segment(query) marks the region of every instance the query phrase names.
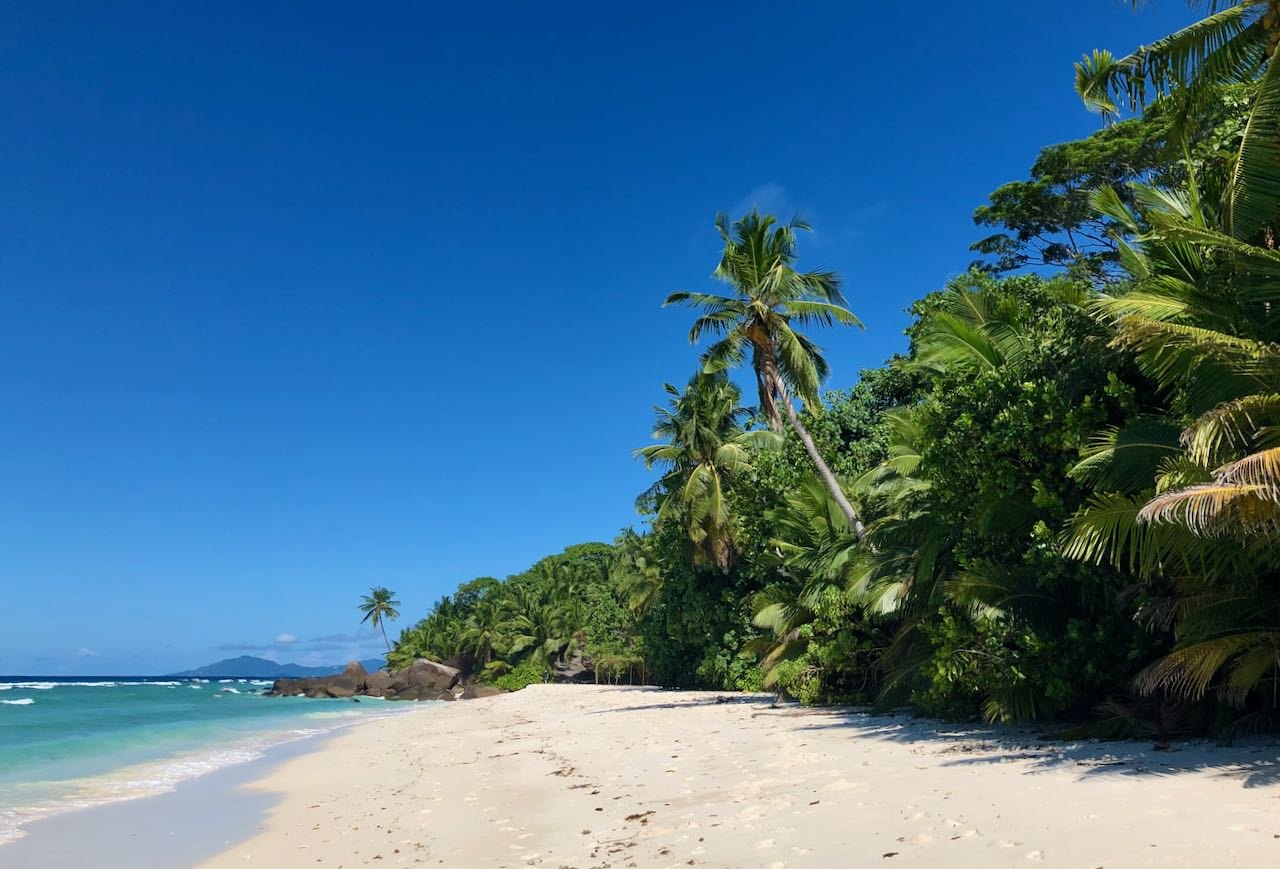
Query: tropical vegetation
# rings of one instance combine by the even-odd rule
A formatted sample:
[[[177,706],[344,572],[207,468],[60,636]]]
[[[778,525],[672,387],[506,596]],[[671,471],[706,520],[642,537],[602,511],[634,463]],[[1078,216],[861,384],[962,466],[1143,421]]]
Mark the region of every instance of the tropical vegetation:
[[[1071,718],[1112,734],[1232,733],[1280,726],[1280,303],[1280,75],[1270,61],[1280,39],[1280,7],[1272,0],[1210,3],[1200,22],[1123,57],[1096,50],[1076,66],[1076,86],[1086,106],[1109,117],[1092,137],[1045,148],[1026,179],[1002,184],[976,212],[978,262],[911,306],[905,351],[834,391],[817,331],[858,324],[835,273],[800,266],[804,222],[753,212],[714,221],[723,251],[711,277],[726,289],[671,292],[665,303],[694,309],[691,342],[708,341],[683,388],[668,384],[649,443],[635,453],[657,476],[636,501],[645,521],[610,542],[574,545],[513,577],[466,582],[400,636],[390,660],[444,659],[507,687],[565,678],[773,692],[807,702],[909,706],[922,714],[1003,721]],[[739,367],[757,406],[744,406]]]

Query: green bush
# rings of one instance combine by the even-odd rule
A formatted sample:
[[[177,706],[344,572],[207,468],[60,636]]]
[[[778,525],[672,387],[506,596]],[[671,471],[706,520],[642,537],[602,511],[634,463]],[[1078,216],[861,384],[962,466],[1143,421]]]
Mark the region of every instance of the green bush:
[[[494,680],[494,684],[498,687],[511,691],[519,690],[531,684],[543,682],[543,667],[531,659],[527,659],[514,667],[507,673]]]

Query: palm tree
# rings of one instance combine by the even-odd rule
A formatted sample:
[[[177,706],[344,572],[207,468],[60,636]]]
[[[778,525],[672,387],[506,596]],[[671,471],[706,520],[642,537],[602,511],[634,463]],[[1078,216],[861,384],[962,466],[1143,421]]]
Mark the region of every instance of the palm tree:
[[[363,598],[358,609],[365,614],[360,623],[370,622],[373,627],[381,630],[389,653],[391,648],[385,629],[385,622],[397,619],[400,614],[397,608],[401,603],[393,598],[395,593],[384,587],[374,587]]]
[[[502,613],[498,602],[491,598],[484,598],[475,604],[474,609],[468,617],[459,639],[462,644],[463,650],[475,656],[481,667],[485,667],[493,661],[495,648],[502,643]]]
[[[733,561],[733,542],[725,484],[728,479],[749,469],[749,448],[771,444],[777,436],[765,431],[743,431],[741,426],[751,412],[740,405],[741,391],[721,372],[695,374],[682,394],[673,384],[664,385],[671,397],[668,408],[655,407],[654,437],[667,442],[636,449],[636,455],[644,460],[647,468],[664,467],[667,472],[636,501],[642,510],[656,508],[659,519],[679,519],[686,525],[688,537],[694,546],[695,560],[727,572]]]
[[[1280,42],[1280,0],[1192,0],[1191,6],[1208,6],[1208,16],[1120,59],[1107,51],[1096,50],[1076,65],[1076,88],[1087,106],[1111,118],[1123,107],[1138,109],[1154,98],[1173,98],[1182,108],[1181,117],[1190,117],[1195,107],[1213,99],[1215,90],[1222,85],[1258,80],[1259,90],[1244,134],[1229,188],[1225,230],[1238,240],[1252,240],[1265,232],[1274,247],[1274,229],[1280,193],[1280,70],[1271,60]]]
[[[1142,417],[1126,428],[1103,431],[1073,474],[1096,490],[1077,518],[1065,551],[1069,556],[1131,570],[1155,589],[1144,614],[1151,623],[1174,631],[1175,648],[1138,675],[1133,686],[1141,693],[1194,701],[1213,691],[1231,705],[1244,706],[1252,696],[1273,717],[1280,709],[1275,695],[1280,681],[1280,548],[1275,545],[1280,529],[1280,324],[1273,312],[1280,299],[1280,251],[1242,241],[1223,231],[1226,218],[1198,196],[1194,181],[1188,196],[1138,187],[1139,214],[1104,192],[1097,202],[1133,240],[1123,242],[1120,254],[1134,281],[1128,292],[1101,296],[1093,307],[1115,329],[1114,345],[1130,352],[1139,368],[1170,396],[1173,410]]]
[[[614,556],[609,569],[609,579],[625,606],[634,616],[643,617],[655,607],[661,598],[663,573],[653,546],[651,537],[639,535],[628,529],[617,541]]]
[[[820,348],[794,325],[862,325],[846,307],[837,274],[827,271],[798,272],[794,266],[797,256],[796,232],[811,227],[799,218],[779,225],[775,217],[754,211],[733,223],[721,212],[715,222],[724,244],[722,258],[712,276],[728,284],[735,292],[731,296],[679,291],[668,296],[665,305],[682,304],[701,311],[690,332],[690,341],[696,344],[704,334],[722,337],[706,351],[703,360],[706,373],[724,371],[746,360],[748,353],[756,380],[761,410],[775,434],[783,431],[779,403],[823,481],[860,539],[866,534],[863,525],[797,413],[792,400],[793,391],[811,414],[821,413],[820,387],[830,370]]]
[[[508,617],[502,628],[509,638],[509,654],[516,655],[525,652],[541,667],[544,682],[550,679],[555,663],[571,644],[563,611],[553,599],[550,588],[523,586],[515,589],[507,601]]]
[[[836,608],[849,615],[853,614],[852,596],[848,590],[848,572],[854,553],[860,548],[846,518],[821,481],[814,476],[787,494],[784,505],[768,516],[778,536],[770,542],[777,555],[779,579],[755,595],[752,600],[753,624],[768,634],[748,643],[747,648],[761,654],[760,666],[765,675],[762,687],[771,688],[777,683],[780,663],[803,654],[809,645],[810,635],[805,629],[817,619],[820,611]]]

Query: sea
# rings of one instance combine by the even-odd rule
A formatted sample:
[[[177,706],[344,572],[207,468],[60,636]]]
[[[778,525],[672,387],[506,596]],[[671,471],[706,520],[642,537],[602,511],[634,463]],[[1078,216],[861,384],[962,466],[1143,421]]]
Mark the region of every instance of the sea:
[[[406,712],[408,706],[366,697],[356,704],[349,700],[266,697],[262,693],[271,681],[246,679],[66,678],[0,677],[0,862],[3,866],[3,843],[20,837],[24,824],[66,811],[166,792],[181,782],[225,767],[257,760],[274,746],[327,734],[367,719]]]

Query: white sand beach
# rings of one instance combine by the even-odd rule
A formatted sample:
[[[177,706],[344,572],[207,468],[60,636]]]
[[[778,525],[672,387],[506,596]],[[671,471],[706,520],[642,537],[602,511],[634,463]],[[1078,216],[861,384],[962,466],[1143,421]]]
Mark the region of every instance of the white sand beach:
[[[292,760],[252,787],[282,794],[260,834],[203,864],[209,867],[325,867],[441,865],[451,867],[957,867],[1047,866],[1122,869],[1137,867],[1265,866],[1280,863],[1280,762],[1275,744],[1247,746],[1184,745],[1174,752],[1152,752],[1145,743],[1057,743],[1028,730],[945,724],[841,710],[774,706],[769,697],[549,684],[486,700],[430,704],[417,713],[362,724],[317,752]]]

